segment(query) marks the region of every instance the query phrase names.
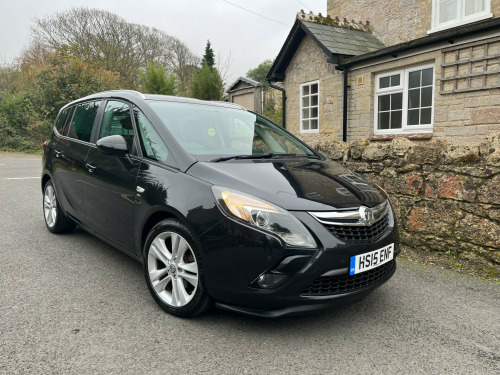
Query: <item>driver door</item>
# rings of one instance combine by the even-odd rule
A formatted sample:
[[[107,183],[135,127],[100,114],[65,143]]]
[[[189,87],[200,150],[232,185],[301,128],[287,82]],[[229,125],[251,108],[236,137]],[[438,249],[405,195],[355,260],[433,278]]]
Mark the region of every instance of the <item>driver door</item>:
[[[140,164],[135,157],[129,156],[134,154],[136,138],[132,123],[130,105],[124,101],[108,100],[103,113],[98,139],[111,135],[120,135],[124,137],[128,145],[129,153],[124,156],[109,155],[100,151],[95,144],[90,148],[85,165],[91,177],[90,182],[86,187],[85,193],[87,218],[86,225],[94,231],[129,252],[133,252],[134,246],[134,214],[136,202],[136,180]]]

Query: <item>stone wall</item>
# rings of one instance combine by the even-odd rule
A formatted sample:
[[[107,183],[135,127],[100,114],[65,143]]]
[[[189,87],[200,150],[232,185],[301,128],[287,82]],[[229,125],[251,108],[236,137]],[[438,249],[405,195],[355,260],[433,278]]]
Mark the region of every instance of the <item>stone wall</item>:
[[[370,28],[375,36],[387,46],[406,42],[418,38],[426,36],[432,25],[432,0],[327,0],[327,14],[332,18],[336,17],[370,22]],[[491,13],[495,16],[499,16],[500,12],[500,0],[490,0]]]
[[[316,149],[333,159],[343,163],[352,170],[361,174],[380,185],[389,193],[398,221],[403,245],[424,250],[443,252],[496,267],[500,267],[500,132],[489,135],[478,145],[457,146],[441,140],[428,142],[411,141],[404,138],[397,138],[389,142],[356,141],[351,144],[326,139],[322,139],[312,144]]]

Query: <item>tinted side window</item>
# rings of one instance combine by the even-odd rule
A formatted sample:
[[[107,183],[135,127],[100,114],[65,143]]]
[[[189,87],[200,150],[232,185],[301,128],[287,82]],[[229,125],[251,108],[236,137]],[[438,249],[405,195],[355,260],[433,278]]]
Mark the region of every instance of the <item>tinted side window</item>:
[[[100,102],[90,102],[88,103],[84,103],[76,106],[72,120],[69,125],[68,134],[69,137],[84,141],[89,143],[91,135],[94,122],[99,106]]]
[[[69,118],[71,118],[70,114],[71,114],[73,108],[71,107],[72,108],[67,108],[63,110],[62,110],[57,119],[56,122],[55,126],[58,133],[62,135],[65,135],[66,128],[66,124],[67,124]]]
[[[134,118],[137,125],[140,138],[140,142],[142,151],[144,156],[154,160],[162,162],[166,162],[168,155],[168,150],[166,146],[161,139],[158,134],[155,130],[152,125],[144,115],[138,108],[134,107]]]
[[[108,101],[104,113],[101,127],[99,135],[99,139],[111,135],[122,135],[125,139],[127,143],[129,151],[131,151],[133,147],[134,132],[132,124],[129,105],[126,103],[118,101]]]

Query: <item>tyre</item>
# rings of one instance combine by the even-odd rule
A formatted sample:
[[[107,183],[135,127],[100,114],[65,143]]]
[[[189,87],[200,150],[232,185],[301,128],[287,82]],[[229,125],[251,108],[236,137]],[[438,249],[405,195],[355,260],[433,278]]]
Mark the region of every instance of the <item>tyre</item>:
[[[53,184],[50,179],[44,186],[43,197],[43,207],[45,222],[47,227],[49,231],[56,234],[65,233],[72,231],[75,227],[75,223],[64,214],[61,208],[58,200],[56,194]]]
[[[147,285],[154,299],[164,310],[173,315],[183,317],[192,317],[206,311],[211,305],[211,299],[208,295],[204,286],[201,259],[196,245],[188,228],[175,219],[168,219],[160,222],[151,229],[146,241],[144,251],[144,269]]]

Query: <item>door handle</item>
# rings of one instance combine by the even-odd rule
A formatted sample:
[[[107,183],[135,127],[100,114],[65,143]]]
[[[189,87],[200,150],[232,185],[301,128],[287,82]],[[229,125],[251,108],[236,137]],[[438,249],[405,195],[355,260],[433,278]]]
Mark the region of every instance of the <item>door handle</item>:
[[[60,151],[54,149],[54,153],[57,158],[61,157],[63,154],[63,153],[64,152]]]
[[[94,171],[96,167],[96,166],[90,163],[86,163],[85,165],[90,173],[94,172]]]

